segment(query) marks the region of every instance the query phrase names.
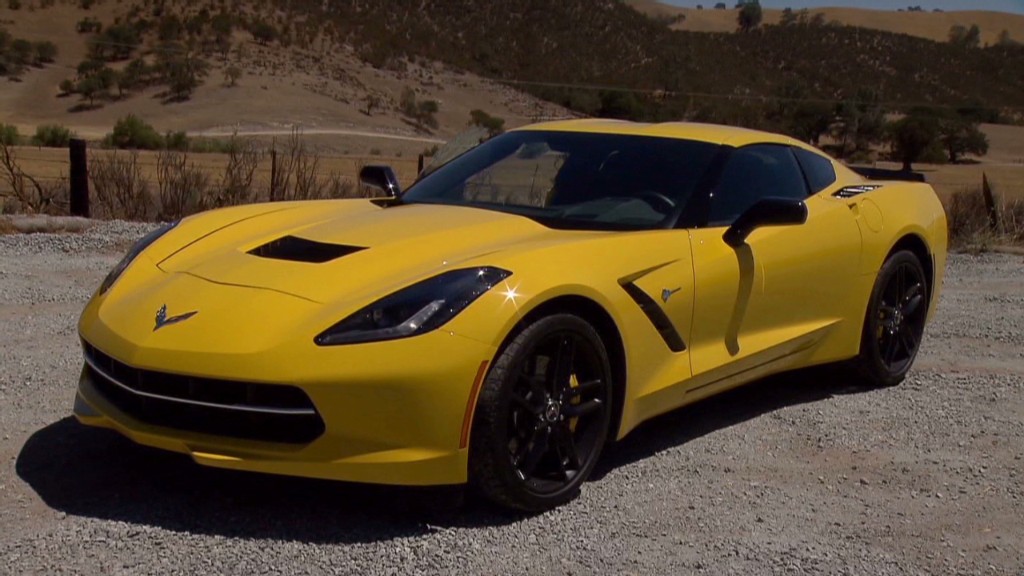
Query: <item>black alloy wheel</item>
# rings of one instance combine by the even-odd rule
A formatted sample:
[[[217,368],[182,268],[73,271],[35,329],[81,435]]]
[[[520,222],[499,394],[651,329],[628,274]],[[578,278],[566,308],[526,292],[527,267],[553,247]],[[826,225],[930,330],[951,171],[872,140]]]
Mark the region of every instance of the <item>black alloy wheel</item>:
[[[890,257],[883,266],[876,281],[865,323],[861,347],[861,355],[858,359],[860,371],[872,386],[887,386],[897,384],[903,380],[913,363],[919,350],[925,327],[929,305],[929,292],[924,270],[919,260],[911,251],[901,251]]]
[[[530,511],[548,510],[574,498],[596,463],[608,436],[612,398],[611,370],[605,348],[594,328],[578,317],[561,314],[540,319],[518,334],[499,356],[484,383],[478,402],[470,449],[471,482],[489,499],[503,506]]]

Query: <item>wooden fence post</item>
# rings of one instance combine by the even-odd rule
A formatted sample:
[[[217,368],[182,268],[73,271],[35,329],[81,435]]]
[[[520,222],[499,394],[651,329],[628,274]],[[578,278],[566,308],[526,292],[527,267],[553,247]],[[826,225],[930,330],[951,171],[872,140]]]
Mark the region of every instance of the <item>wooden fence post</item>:
[[[983,172],[983,177],[982,190],[986,208],[989,218],[990,229],[997,234],[1000,232],[998,207],[996,204],[994,194],[991,186],[987,178],[987,174]]]
[[[70,168],[69,172],[70,184],[70,212],[71,216],[90,217],[90,207],[87,156],[87,148],[85,140],[79,139],[72,139],[69,143],[69,152]]]
[[[425,162],[425,158],[423,154],[419,154],[418,159],[418,168],[417,173],[418,175],[422,173],[424,169]]]
[[[276,146],[272,145],[271,152],[271,177],[269,199],[272,202],[277,200],[278,196],[277,190],[278,180],[277,171],[278,167],[277,162],[277,157]]]

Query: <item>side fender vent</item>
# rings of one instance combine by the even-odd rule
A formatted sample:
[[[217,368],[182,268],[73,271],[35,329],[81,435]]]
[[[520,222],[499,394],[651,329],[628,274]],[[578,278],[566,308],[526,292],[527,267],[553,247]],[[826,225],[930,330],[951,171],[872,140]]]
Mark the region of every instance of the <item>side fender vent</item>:
[[[361,247],[318,242],[289,235],[274,240],[250,250],[248,254],[264,258],[311,263],[325,263],[366,249]]]
[[[679,353],[686,350],[686,345],[669,318],[658,304],[644,291],[632,283],[626,283],[621,286],[638,306],[652,324],[671,351]]]
[[[880,185],[859,185],[855,186],[850,186],[840,189],[832,195],[837,198],[851,198],[869,192],[870,192],[883,187]]]

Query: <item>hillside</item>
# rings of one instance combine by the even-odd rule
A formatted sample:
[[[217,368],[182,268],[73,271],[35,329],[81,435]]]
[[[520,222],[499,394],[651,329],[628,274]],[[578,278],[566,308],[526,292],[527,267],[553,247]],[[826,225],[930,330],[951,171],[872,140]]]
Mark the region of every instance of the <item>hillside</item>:
[[[1006,29],[1012,39],[1024,42],[1024,15],[985,11],[915,12],[899,12],[895,10],[874,10],[851,8],[822,8],[809,11],[811,15],[821,13],[828,22],[914,36],[939,42],[947,42],[950,28],[957,25],[968,27],[978,25],[981,31],[981,44],[995,44],[1001,32]],[[703,10],[677,7],[654,0],[626,0],[629,4],[646,14],[665,17],[684,16],[684,20],[673,24],[673,29],[700,32],[734,32],[737,27],[735,9],[720,10],[710,9],[716,2],[707,2]],[[764,24],[778,24],[782,17],[782,10],[764,9]]]
[[[481,109],[505,119],[509,126],[525,124],[536,118],[567,115],[566,111],[514,89],[425,58],[384,69],[373,67],[357,55],[351,45],[342,45],[325,56],[323,48],[257,44],[248,32],[237,30],[232,38],[236,49],[228,58],[212,58],[206,80],[186,102],[165,103],[158,86],[121,99],[113,98],[95,109],[83,110],[78,96],[60,96],[59,82],[76,76],[76,66],[86,58],[89,35],[75,33],[76,23],[86,17],[109,23],[123,17],[132,6],[145,3],[98,1],[88,11],[67,3],[50,8],[10,10],[5,1],[0,8],[0,24],[30,40],[53,40],[60,50],[55,64],[27,72],[17,82],[0,80],[0,122],[16,125],[23,134],[31,134],[39,123],[61,123],[87,138],[101,138],[119,118],[131,113],[142,117],[162,131],[184,131],[222,135],[237,131],[260,134],[285,133],[295,124],[310,134],[343,136],[350,133],[356,137],[320,138],[340,142],[335,148],[378,147],[394,151],[420,151],[427,145],[444,140],[465,128],[472,109]],[[437,130],[416,129],[394,109],[405,88],[413,88],[419,98],[438,101]],[[235,87],[228,87],[223,74],[228,66],[239,66],[244,73]],[[365,102],[371,93],[381,103],[367,115]],[[378,133],[383,137],[367,141],[367,136]]]
[[[541,102],[538,97],[586,114],[655,120],[684,118],[773,128],[767,119],[780,99],[831,103],[866,98],[896,112],[914,105],[992,107],[1011,117],[1024,111],[1024,48],[1006,47],[971,49],[900,34],[848,26],[770,26],[747,34],[674,31],[617,0],[508,0],[499,4],[474,0],[256,0],[235,3],[229,15],[220,1],[97,0],[89,11],[67,0],[51,8],[0,9],[0,23],[31,39],[55,39],[61,50],[56,64],[27,73],[21,82],[7,82],[0,94],[0,121],[28,126],[57,120],[89,135],[102,133],[118,118],[130,112],[143,116],[162,130],[271,132],[298,123],[311,130],[377,132],[428,142],[450,136],[466,125],[471,109],[483,109],[516,125],[538,117],[567,114],[565,109]],[[58,97],[60,80],[76,76],[75,68],[85,56],[90,35],[74,33],[75,23],[86,16],[139,29],[145,38],[129,57],[147,62],[159,59],[162,48],[156,36],[170,17],[206,25],[212,15],[226,14],[233,24],[225,53],[208,52],[210,73],[190,98],[169,99],[161,86],[130,90],[125,98],[109,97],[96,109],[77,96]],[[427,128],[402,111],[402,93],[412,89],[417,99],[438,102],[437,128]],[[223,72],[234,65],[244,72],[238,86],[229,87]],[[184,41],[202,47],[209,37],[189,33],[174,50],[185,51]],[[269,28],[270,37],[256,42],[254,29]],[[109,65],[124,68],[127,57]]]

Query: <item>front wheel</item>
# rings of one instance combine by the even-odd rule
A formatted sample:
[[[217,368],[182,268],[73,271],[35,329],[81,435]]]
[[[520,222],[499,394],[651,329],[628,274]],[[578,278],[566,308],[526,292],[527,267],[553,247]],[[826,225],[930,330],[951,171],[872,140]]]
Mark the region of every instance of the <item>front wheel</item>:
[[[925,273],[919,259],[910,251],[900,251],[891,256],[883,265],[878,275],[870,300],[863,331],[860,356],[856,360],[857,367],[869,386],[890,386],[900,383],[905,377],[917,355],[924,332],[928,309],[928,288]]]
[[[559,314],[539,319],[522,330],[501,352],[484,382],[476,408],[470,446],[470,482],[488,499],[502,506],[533,512],[554,508],[574,498],[596,463],[608,435],[612,405],[612,375],[606,350],[599,335],[590,324],[573,315]]]

